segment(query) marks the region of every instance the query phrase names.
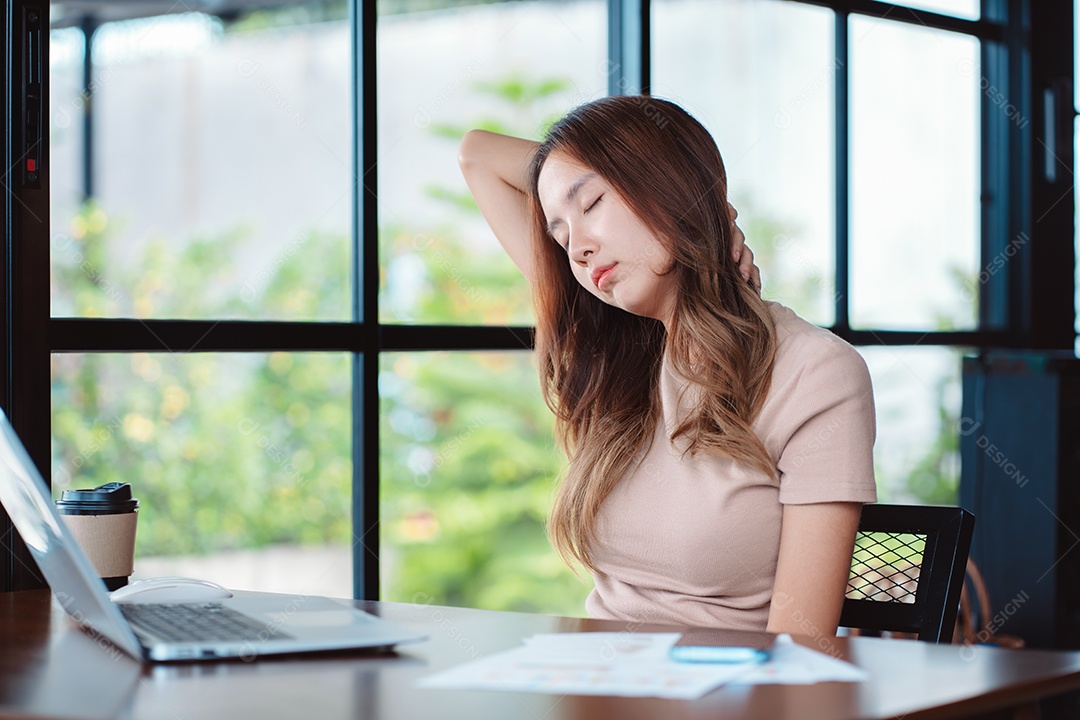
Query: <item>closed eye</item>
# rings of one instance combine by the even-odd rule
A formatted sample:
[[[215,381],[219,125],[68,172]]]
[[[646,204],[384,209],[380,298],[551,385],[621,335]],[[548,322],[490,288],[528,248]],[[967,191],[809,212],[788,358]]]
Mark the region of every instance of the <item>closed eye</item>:
[[[584,210],[583,214],[589,214],[587,213],[596,207],[596,206],[601,200],[605,195],[601,194]]]

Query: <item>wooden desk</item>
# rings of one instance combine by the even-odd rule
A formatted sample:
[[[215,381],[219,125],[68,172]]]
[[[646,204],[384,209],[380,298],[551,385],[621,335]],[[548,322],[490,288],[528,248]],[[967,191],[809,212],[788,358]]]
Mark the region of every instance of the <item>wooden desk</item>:
[[[853,638],[836,641],[847,659],[870,671],[872,679],[865,683],[829,683],[807,686],[723,687],[694,702],[661,700],[419,689],[414,681],[432,672],[519,645],[520,639],[533,633],[629,629],[622,623],[396,603],[357,603],[360,607],[429,634],[430,641],[401,647],[397,654],[372,656],[356,653],[194,664],[142,665],[75,628],[44,591],[0,593],[0,716],[193,719],[198,718],[383,718],[389,720],[424,718],[567,720],[662,718],[746,718],[810,720],[901,717],[909,720],[974,717],[1080,687],[1080,652],[1024,651],[933,645],[911,641]],[[652,631],[672,628],[641,626],[629,630]]]

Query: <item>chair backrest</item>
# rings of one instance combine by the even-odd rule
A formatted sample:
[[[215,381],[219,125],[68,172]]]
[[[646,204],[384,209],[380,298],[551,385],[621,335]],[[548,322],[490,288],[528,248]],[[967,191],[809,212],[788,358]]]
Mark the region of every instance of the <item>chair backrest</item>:
[[[959,507],[890,505],[869,504],[863,507],[852,563],[852,568],[840,621],[841,626],[863,630],[917,633],[918,639],[938,643],[948,643],[952,641],[975,519],[972,514]]]

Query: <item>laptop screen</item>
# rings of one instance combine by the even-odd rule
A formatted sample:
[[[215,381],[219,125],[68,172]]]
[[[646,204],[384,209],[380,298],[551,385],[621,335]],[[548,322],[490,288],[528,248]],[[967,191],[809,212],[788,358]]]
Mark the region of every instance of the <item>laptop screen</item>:
[[[90,561],[57,513],[47,492],[47,486],[27,453],[5,414],[0,410],[0,501],[34,558],[59,602],[73,619],[85,627],[104,636],[117,646],[136,657],[142,656],[139,643],[118,609],[109,598],[104,584],[95,571]]]

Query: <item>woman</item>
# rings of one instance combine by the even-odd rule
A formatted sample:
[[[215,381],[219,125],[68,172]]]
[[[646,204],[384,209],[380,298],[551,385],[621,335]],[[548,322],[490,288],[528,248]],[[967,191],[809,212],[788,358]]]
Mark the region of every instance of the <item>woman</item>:
[[[862,503],[876,500],[873,470],[874,413],[869,374],[852,347],[779,305],[761,300],[737,262],[742,245],[727,198],[726,175],[721,157],[708,131],[676,104],[649,97],[611,97],[584,104],[553,125],[542,144],[474,130],[463,139],[459,158],[467,183],[495,235],[532,286],[537,314],[536,354],[545,398],[555,412],[560,439],[570,460],[548,524],[552,542],[565,559],[580,561],[596,579],[586,607],[594,617],[828,635],[836,633]]]

